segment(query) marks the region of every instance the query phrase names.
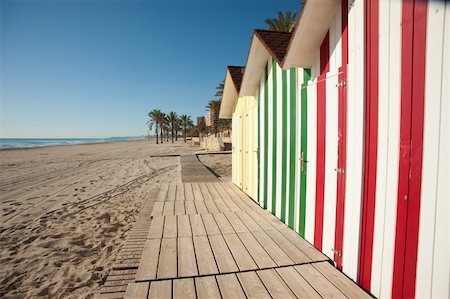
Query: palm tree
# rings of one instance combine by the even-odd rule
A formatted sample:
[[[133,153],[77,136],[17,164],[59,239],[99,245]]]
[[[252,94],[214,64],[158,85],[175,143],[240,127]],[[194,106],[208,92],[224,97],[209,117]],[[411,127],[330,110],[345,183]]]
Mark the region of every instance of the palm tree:
[[[178,141],[178,134],[181,128],[181,122],[179,116],[174,124],[175,137],[175,141]]]
[[[176,112],[170,111],[167,116],[167,121],[169,125],[171,132],[171,138],[173,144],[174,142],[174,132],[176,125],[177,119],[178,121],[178,116]]]
[[[158,135],[158,129],[160,128],[161,122],[161,116],[162,112],[161,111],[157,109],[153,109],[152,111],[148,113],[148,115],[150,118],[150,119],[147,123],[148,126],[151,131],[153,129],[153,125],[155,127],[156,137],[156,144],[159,144]],[[162,144],[162,139],[161,142]]]
[[[214,96],[219,97],[220,101],[223,95],[224,85],[224,79],[216,88],[216,92]]]
[[[188,127],[194,126],[193,125],[193,121],[192,123],[191,117],[185,114],[184,114],[180,116],[180,124],[183,130],[184,143],[185,142],[186,142],[187,135],[187,131]]]
[[[292,32],[295,26],[296,19],[297,17],[296,12],[287,11],[283,14],[280,10],[277,13],[277,17],[275,18],[268,18],[263,21],[268,25],[270,30],[277,31],[288,32]]]
[[[217,100],[211,100],[206,107],[211,113],[211,117],[213,121],[213,127],[215,135],[215,137],[217,137],[218,125],[219,114],[221,103],[221,99]]]

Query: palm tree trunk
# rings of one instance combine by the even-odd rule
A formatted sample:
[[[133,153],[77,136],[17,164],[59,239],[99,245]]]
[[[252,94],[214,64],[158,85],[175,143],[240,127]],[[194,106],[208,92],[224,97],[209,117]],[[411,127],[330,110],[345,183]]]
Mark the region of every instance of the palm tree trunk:
[[[158,139],[158,128],[156,125],[156,144],[159,144]]]
[[[160,132],[160,136],[161,144],[163,144],[163,138],[164,140],[163,135],[163,128],[161,128]]]
[[[184,142],[186,142],[186,128],[183,129]]]
[[[174,130],[172,126],[171,133],[171,140],[173,144],[174,142]]]

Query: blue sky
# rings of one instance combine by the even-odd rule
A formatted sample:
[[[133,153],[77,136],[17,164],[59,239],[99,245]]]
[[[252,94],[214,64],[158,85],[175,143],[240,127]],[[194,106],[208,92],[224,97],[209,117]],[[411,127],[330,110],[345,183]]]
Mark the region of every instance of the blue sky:
[[[147,113],[153,108],[191,115],[193,119],[205,113],[205,105],[214,95],[216,86],[225,77],[225,65],[245,65],[253,28],[267,28],[263,19],[276,16],[277,9],[299,11],[300,1],[289,0],[181,1],[126,1],[122,0],[72,1],[40,1],[0,0],[0,137],[91,137],[136,136],[146,134]]]

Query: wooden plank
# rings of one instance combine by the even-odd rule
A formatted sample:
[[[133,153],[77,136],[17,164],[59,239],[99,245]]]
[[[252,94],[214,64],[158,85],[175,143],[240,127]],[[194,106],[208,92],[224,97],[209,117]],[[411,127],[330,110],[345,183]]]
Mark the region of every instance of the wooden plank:
[[[183,186],[184,184],[185,200],[188,201],[194,200],[194,196],[193,194],[192,187],[191,183],[184,183]]]
[[[236,214],[242,222],[243,222],[250,232],[261,231],[262,231],[262,228],[251,218],[247,212],[243,211],[237,211]]]
[[[187,237],[192,236],[191,227],[189,217],[188,215],[179,215],[178,217],[177,215],[178,227],[178,236],[181,237]]]
[[[242,242],[245,246],[255,261],[259,268],[265,268],[276,267],[276,264],[264,249],[258,242],[250,232],[245,233],[237,233]]]
[[[158,279],[169,278],[173,278],[177,277],[177,243],[175,238],[171,238],[169,239],[162,239],[161,244],[158,267],[157,276]]]
[[[172,202],[166,201],[164,206],[163,215],[174,215],[174,202]]]
[[[203,200],[195,200],[194,202],[196,207],[197,213],[200,214],[207,214],[208,212],[208,211],[205,204]]]
[[[147,241],[143,250],[142,255],[139,266],[137,270],[136,277],[136,281],[151,280],[156,278],[159,252],[160,252],[161,239],[152,239]]]
[[[150,239],[158,238],[162,238],[162,235],[164,223],[164,216],[157,216],[153,218],[150,226],[147,238]]]
[[[196,214],[197,212],[194,201],[186,201],[185,204],[186,213],[187,215]]]
[[[235,233],[235,232],[231,225],[227,219],[224,214],[220,213],[216,213],[218,214],[213,214],[214,218],[215,219],[218,226],[222,233],[222,234],[226,234]]]
[[[207,233],[207,235],[216,235],[221,234],[221,232],[212,214],[204,214],[202,215],[201,216]]]
[[[215,187],[213,183],[205,183],[205,185],[210,193],[213,200],[220,200],[222,199],[219,193]]]
[[[149,290],[149,282],[142,282],[138,283],[132,283],[128,284],[125,294],[123,296],[124,299],[147,299],[147,295]]]
[[[198,183],[200,190],[203,196],[204,200],[213,200],[213,199],[205,183]]]
[[[224,275],[217,275],[216,277],[219,288],[223,299],[245,299],[246,297],[242,288],[235,274],[226,274]]]
[[[271,230],[275,230],[275,227],[261,215],[258,212],[254,211],[246,211],[247,214],[261,227],[264,231]]]
[[[148,298],[169,299],[173,298],[172,297],[172,281],[170,280],[165,280],[161,281],[152,281],[150,285],[149,295]]]
[[[276,270],[281,277],[284,281],[290,288],[295,295],[300,299],[320,299],[322,298],[306,280],[292,267],[285,267],[281,268],[277,268]]]
[[[229,207],[227,206],[223,200],[219,199],[215,199],[214,202],[216,204],[217,208],[219,211],[220,212],[225,212],[230,211]]]
[[[281,230],[282,229],[289,229],[289,227],[278,219],[278,218],[266,210],[260,209],[258,209],[257,212],[265,218],[271,225],[277,229]]]
[[[191,183],[193,195],[194,196],[194,200],[204,200],[203,196],[200,190],[198,183]]]
[[[177,236],[177,216],[173,215],[168,215],[170,216],[165,216],[163,238],[176,238]]]
[[[190,219],[191,227],[193,236],[203,236],[207,235],[204,226],[203,222],[200,215],[199,214],[195,214],[193,215],[189,215]]]
[[[202,275],[214,274],[218,273],[218,271],[212,250],[209,243],[207,236],[194,236],[193,238],[198,267],[199,274]]]
[[[318,250],[312,245],[303,239],[294,231],[290,229],[284,229],[279,231],[290,241],[295,245],[313,261],[327,261],[328,259],[325,255]]]
[[[176,200],[176,189],[172,190],[168,190],[167,194],[166,201],[171,201],[171,202]]]
[[[176,191],[176,200],[179,201],[184,201],[185,199],[185,197],[184,184],[177,184]]]
[[[154,202],[154,204],[152,210],[151,216],[161,216],[164,208],[164,202]]]
[[[266,269],[268,270],[263,270],[257,271],[258,276],[266,287],[268,291],[273,298],[296,298],[296,297],[285,283],[280,277],[275,270],[271,269]]]
[[[223,236],[234,258],[237,265],[241,271],[252,270],[257,269],[258,267],[249,253],[239,238],[236,234],[225,234]]]
[[[257,272],[250,271],[252,272],[246,272],[238,273],[237,276],[240,282],[247,297],[247,298],[252,299],[256,299],[271,298],[271,297],[264,286],[260,279],[256,273]]]
[[[217,182],[213,182],[215,183],[212,183],[217,190],[220,196],[224,201],[231,200],[231,197],[226,192],[223,187],[223,183]]]
[[[178,239],[178,277],[185,277],[194,276],[198,275],[197,266],[195,255],[193,240],[191,237],[183,237]]]
[[[256,239],[275,262],[278,266],[282,266],[291,265],[295,264],[293,260],[289,258],[289,257],[265,232],[261,231],[257,231],[259,232],[253,232],[253,235]]]
[[[176,185],[178,184],[174,183],[169,183],[168,190],[169,191],[176,191]]]
[[[227,217],[227,218],[230,223],[236,232],[239,233],[248,232],[248,230],[246,226],[244,224],[234,212],[227,212],[223,214]]]
[[[157,201],[162,202],[164,202],[166,200],[167,194],[168,191],[163,189],[160,189],[160,192],[158,194]]]
[[[160,190],[164,190],[165,191],[169,190],[169,183],[164,183],[162,184],[161,185]]]
[[[216,205],[214,201],[212,200],[205,200],[204,202],[207,208],[209,213],[219,213],[219,210]]]
[[[296,246],[277,230],[273,230],[271,231],[266,231],[265,233],[269,235],[274,242],[286,253],[287,253],[290,258],[297,264],[299,264],[308,263],[312,261],[301,249]]]
[[[341,299],[348,298],[340,292],[338,288],[337,288],[326,278],[317,270],[310,264],[306,264],[293,267],[299,272],[318,293],[324,298],[343,298]]]
[[[185,207],[185,202],[183,201],[176,201],[175,204],[175,215],[182,215],[186,214]]]
[[[221,299],[221,297],[219,289],[216,280],[214,276],[210,276],[206,277],[199,277],[195,278],[195,282],[197,293],[197,298],[200,299]]]
[[[214,235],[208,237],[210,242],[211,247],[215,257],[220,273],[224,273],[235,272],[239,271],[239,270],[229,249],[222,235]]]
[[[372,298],[369,295],[353,282],[329,263],[327,262],[316,263],[312,264],[314,268],[315,268],[330,281],[344,294],[349,298]]]
[[[181,279],[177,279],[173,280],[173,298],[176,299],[194,299],[196,298],[196,294],[194,280],[193,278],[185,278]]]

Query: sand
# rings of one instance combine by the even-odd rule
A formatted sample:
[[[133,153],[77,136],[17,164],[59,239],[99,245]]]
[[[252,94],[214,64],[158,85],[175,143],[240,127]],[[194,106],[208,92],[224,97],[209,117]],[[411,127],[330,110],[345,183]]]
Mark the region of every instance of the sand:
[[[231,181],[232,167],[232,154],[206,154],[204,155],[198,155],[199,160],[206,166],[214,173],[218,176],[222,177],[227,178]]]
[[[158,145],[148,141],[85,145],[76,145],[18,150],[4,150],[0,151],[0,289],[0,297],[23,298],[90,298],[99,290],[139,212],[140,207],[151,189],[167,182],[180,182],[180,169],[178,157],[153,158],[149,155],[177,153],[193,153],[199,148],[183,143]]]

